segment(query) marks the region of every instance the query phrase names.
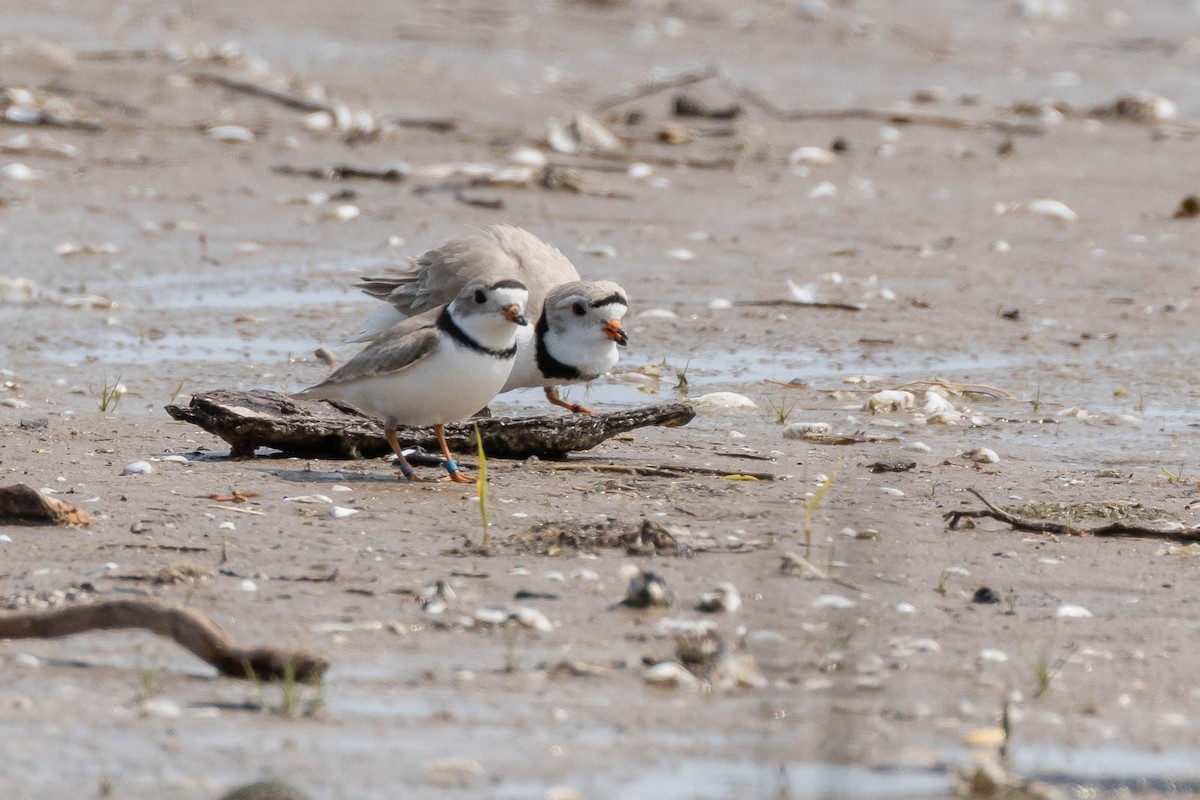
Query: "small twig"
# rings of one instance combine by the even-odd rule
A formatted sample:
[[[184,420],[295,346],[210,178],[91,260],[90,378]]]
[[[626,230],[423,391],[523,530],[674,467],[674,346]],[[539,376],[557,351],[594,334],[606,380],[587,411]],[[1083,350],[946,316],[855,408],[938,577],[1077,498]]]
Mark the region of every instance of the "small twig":
[[[893,388],[897,390],[904,390],[914,388],[923,388],[933,386],[941,387],[956,394],[974,393],[981,394],[989,394],[999,398],[1018,400],[1016,396],[1002,389],[982,384],[965,384],[939,379],[931,380],[916,380]]]
[[[352,165],[337,164],[329,167],[317,167],[307,168],[288,165],[277,165],[272,167],[273,172],[285,175],[307,177],[319,180],[340,180],[356,178],[379,180],[390,182],[400,182],[408,178],[408,170],[400,166],[380,168],[361,167]]]
[[[594,107],[595,111],[602,112],[619,105],[650,96],[664,91],[686,87],[718,76],[720,70],[714,65],[709,65],[699,69],[686,71],[659,79],[653,79],[630,88],[607,96],[598,101]]]
[[[956,529],[962,519],[992,518],[1008,524],[1017,530],[1062,535],[1108,537],[1122,536],[1155,538],[1192,543],[1200,541],[1200,532],[1195,528],[1166,530],[1131,524],[1119,521],[1091,528],[1086,528],[1044,520],[1031,519],[1008,513],[992,504],[979,492],[971,487],[965,490],[984,503],[985,509],[972,511],[952,510],[943,515],[950,529]]]
[[[256,515],[265,516],[265,512],[252,509],[233,506],[210,504],[212,505],[206,506],[211,509],[217,509],[225,511],[230,511],[252,515]]]
[[[763,300],[751,300],[735,301],[733,305],[741,307],[775,307],[782,306],[851,311],[858,312],[866,309],[868,305],[861,303],[825,302],[801,301],[789,299],[767,299]]]
[[[458,128],[458,122],[451,118],[423,117],[414,117],[402,115],[392,115],[385,118],[386,122],[390,123],[399,127],[413,129],[422,129],[440,133],[455,132]]]
[[[230,90],[266,99],[296,110],[307,112],[324,112],[334,115],[337,110],[332,104],[307,98],[293,93],[273,89],[250,82],[236,79],[212,72],[198,72],[191,76],[194,83],[208,83],[217,85]]]
[[[831,120],[861,119],[881,121],[894,125],[919,125],[964,130],[990,130],[1011,134],[1039,135],[1047,132],[1047,127],[1043,122],[1028,120],[1004,120],[996,119],[972,120],[959,117],[904,110],[892,110],[857,107],[841,109],[802,109],[792,110],[782,109],[772,101],[756,91],[748,88],[734,85],[733,90],[738,97],[757,107],[773,118],[782,121]]]
[[[555,463],[545,462],[539,465],[542,468],[560,471],[574,471],[583,470],[614,473],[644,477],[679,478],[695,475],[722,477],[739,476],[765,481],[773,481],[777,478],[773,473],[757,472],[749,472],[742,470],[724,470],[701,467],[657,465],[633,465],[578,462],[568,463]]]
[[[172,552],[190,553],[209,552],[209,547],[197,546],[157,544],[104,543],[98,546],[99,549],[134,549],[167,551]]]

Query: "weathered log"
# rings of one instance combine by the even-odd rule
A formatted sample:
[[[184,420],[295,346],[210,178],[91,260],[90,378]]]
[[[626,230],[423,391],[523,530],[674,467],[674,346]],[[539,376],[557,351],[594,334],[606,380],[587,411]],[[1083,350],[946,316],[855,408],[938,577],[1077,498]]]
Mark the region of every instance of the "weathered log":
[[[201,612],[155,600],[131,599],[74,605],[43,611],[20,612],[0,615],[0,639],[53,638],[100,630],[141,629],[171,639],[217,669],[221,674],[232,677],[262,680],[279,680],[290,679],[305,682],[318,682],[329,664],[325,659],[305,652],[267,647],[248,648],[241,646]]]
[[[350,407],[322,402],[295,401],[285,394],[263,390],[248,391],[216,390],[194,395],[188,406],[169,405],[165,408],[174,419],[191,422],[231,444],[231,457],[249,457],[262,446],[305,457],[344,459],[381,456],[389,451],[380,423]],[[558,415],[518,418],[480,418],[446,427],[446,439],[453,451],[474,452],[474,425],[478,425],[485,452],[489,457],[522,459],[532,456],[559,457],[569,452],[587,450],[616,435],[647,426],[675,427],[687,424],[696,416],[691,404],[675,402],[594,415],[582,414]],[[399,428],[397,435],[401,443],[436,451],[438,444],[432,428]]]

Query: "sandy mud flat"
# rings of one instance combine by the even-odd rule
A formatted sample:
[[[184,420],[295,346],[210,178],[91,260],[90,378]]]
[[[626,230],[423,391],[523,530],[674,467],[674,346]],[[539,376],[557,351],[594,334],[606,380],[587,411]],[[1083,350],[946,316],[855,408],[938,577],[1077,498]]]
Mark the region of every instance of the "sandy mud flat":
[[[0,525],[0,597],[7,612],[149,596],[199,609],[241,642],[306,648],[332,662],[321,688],[261,686],[222,677],[166,640],[132,632],[0,642],[0,797],[213,798],[256,778],[282,777],[316,799],[951,797],[961,771],[995,761],[1027,797],[1162,796],[1200,792],[1197,552],[1200,337],[1200,219],[1190,216],[1200,122],[1200,15],[1186,3],[921,2],[159,3],[0,3],[0,485],[24,483],[89,510],[87,528]],[[162,410],[208,389],[298,390],[327,373],[313,350],[334,345],[374,309],[352,282],[447,240],[500,221],[524,226],[563,249],[585,277],[616,280],[630,292],[629,347],[616,374],[569,393],[601,411],[686,398],[700,413],[686,428],[636,430],[567,460],[489,461],[490,552],[481,554],[479,501],[473,488],[405,485],[387,463],[280,456],[232,460],[226,443]],[[704,629],[720,639],[736,679],[661,666]],[[659,575],[674,599],[668,608],[621,607],[630,566]],[[1010,514],[1069,527],[1049,534],[986,518],[950,527],[945,514],[986,507],[971,490]],[[499,397],[498,414],[552,413],[536,391]],[[741,595],[736,611],[697,611],[704,593],[727,582]],[[1140,534],[1079,535],[1117,520]],[[732,392],[754,404],[734,411],[711,399]]]

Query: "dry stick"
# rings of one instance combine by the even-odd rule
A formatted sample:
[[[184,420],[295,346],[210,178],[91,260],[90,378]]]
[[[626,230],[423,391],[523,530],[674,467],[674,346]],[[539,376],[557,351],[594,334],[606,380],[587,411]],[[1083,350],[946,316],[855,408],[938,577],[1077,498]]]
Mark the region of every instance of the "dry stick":
[[[964,130],[994,130],[1002,133],[1036,135],[1044,134],[1048,127],[1043,123],[1035,121],[987,120],[971,120],[952,116],[902,110],[893,110],[866,108],[785,110],[753,89],[733,85],[732,89],[738,97],[759,108],[775,119],[783,121],[862,119],[882,121],[895,125],[922,125]]]
[[[913,381],[893,388],[897,390],[935,386],[941,387],[959,394],[968,393],[989,394],[1001,399],[1018,400],[1016,396],[1004,390],[987,385],[979,384],[966,384],[938,379],[932,380],[921,380]]]
[[[758,480],[771,481],[777,479],[774,474],[762,472],[749,472],[742,470],[723,470],[711,468],[682,466],[656,465],[636,465],[585,463],[556,463],[544,462],[538,467],[558,471],[578,471],[583,470],[614,473],[647,477],[681,478],[691,475],[698,475],[723,477],[734,475],[750,477]]]
[[[720,70],[714,65],[709,65],[699,69],[686,71],[672,76],[643,83],[621,92],[615,93],[599,100],[594,107],[595,112],[602,112],[614,107],[664,91],[686,87],[718,76]]]
[[[733,305],[741,307],[775,307],[782,306],[851,311],[857,312],[865,310],[867,306],[863,304],[835,302],[802,301],[787,299],[767,299],[765,300],[753,300],[735,301]]]
[[[293,109],[308,112],[324,112],[336,115],[336,109],[332,104],[307,98],[296,94],[273,89],[250,82],[236,79],[212,72],[200,72],[192,75],[193,82],[215,84],[227,89],[267,99]]]
[[[171,639],[214,667],[223,675],[238,678],[276,680],[289,678],[306,682],[319,681],[328,665],[324,658],[304,652],[267,647],[247,648],[240,645],[200,612],[155,600],[129,599],[76,605],[44,611],[34,611],[0,615],[0,639],[53,638],[100,630],[142,629]]]
[[[955,510],[946,513],[942,517],[949,522],[949,528],[955,529],[962,519],[992,518],[1006,523],[1018,530],[1063,535],[1109,537],[1123,536],[1156,538],[1191,543],[1200,542],[1200,533],[1197,529],[1165,530],[1130,524],[1118,521],[1092,528],[1081,528],[1076,526],[1044,520],[1029,519],[1008,513],[992,504],[979,492],[972,488],[965,489],[986,505],[984,510],[965,511]]]
[[[390,182],[399,182],[407,179],[408,173],[406,168],[396,166],[381,168],[358,167],[353,165],[337,164],[330,167],[316,167],[310,168],[296,167],[289,165],[276,165],[271,168],[273,172],[285,175],[307,177],[319,180],[338,180],[356,178],[380,180]]]

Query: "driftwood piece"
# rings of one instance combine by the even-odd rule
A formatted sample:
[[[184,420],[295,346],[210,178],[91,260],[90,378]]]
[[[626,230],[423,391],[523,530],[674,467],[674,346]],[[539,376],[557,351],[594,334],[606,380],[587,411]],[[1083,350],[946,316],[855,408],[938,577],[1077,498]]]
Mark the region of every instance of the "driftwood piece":
[[[975,489],[967,487],[966,491],[975,496],[984,504],[985,508],[980,510],[952,510],[943,515],[950,529],[955,529],[963,519],[991,518],[1009,524],[1016,530],[1074,536],[1117,537],[1142,537],[1189,543],[1200,543],[1200,528],[1184,528],[1164,529],[1118,521],[1090,528],[1039,519],[1030,519],[1009,513],[994,505]]]
[[[379,456],[389,451],[381,424],[349,407],[315,402],[298,402],[281,393],[263,390],[249,391],[217,390],[193,396],[188,406],[169,405],[165,409],[175,419],[194,423],[231,444],[231,457],[250,457],[260,447],[274,448],[287,453],[310,457],[347,459]],[[446,439],[451,448],[459,452],[475,452],[474,425],[478,425],[485,452],[490,457],[524,459],[531,456],[558,457],[573,451],[587,450],[614,436],[645,426],[677,427],[689,423],[696,413],[688,403],[668,403],[602,414],[589,415],[579,414],[516,418],[481,418],[446,427]],[[438,442],[431,428],[399,428],[397,434],[401,443],[435,450]]]
[[[0,487],[0,524],[40,524],[86,526],[90,521],[90,516],[85,509],[51,496],[46,496],[25,484],[16,484],[11,486]]]
[[[231,677],[264,680],[292,679],[304,682],[318,682],[329,664],[325,659],[309,653],[269,647],[248,648],[241,646],[203,614],[194,610],[154,600],[128,599],[75,605],[44,611],[23,612],[0,615],[0,639],[51,638],[102,630],[141,629],[171,639],[217,669],[221,674]]]

